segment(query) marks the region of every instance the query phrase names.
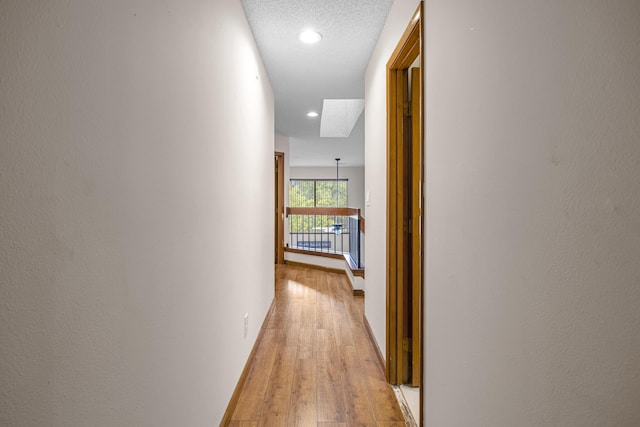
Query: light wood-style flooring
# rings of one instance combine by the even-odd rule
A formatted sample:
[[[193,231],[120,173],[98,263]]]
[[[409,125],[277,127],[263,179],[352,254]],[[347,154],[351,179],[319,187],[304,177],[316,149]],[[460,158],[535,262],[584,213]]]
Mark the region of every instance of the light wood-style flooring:
[[[274,309],[266,322],[266,330],[249,367],[246,381],[232,417],[231,427],[268,426],[313,426],[322,427],[355,426],[397,427],[406,425],[391,386],[385,381],[384,374],[363,323],[363,297],[354,297],[346,276],[317,270],[283,265],[276,265],[276,297]]]

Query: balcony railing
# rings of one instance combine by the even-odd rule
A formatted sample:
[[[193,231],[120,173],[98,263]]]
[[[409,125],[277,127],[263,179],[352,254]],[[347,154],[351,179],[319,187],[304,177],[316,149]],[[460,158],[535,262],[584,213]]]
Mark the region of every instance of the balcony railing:
[[[364,228],[364,221],[360,214],[360,210],[355,208],[317,207],[287,207],[286,212],[289,222],[289,248],[313,252],[328,253],[346,255],[350,257],[353,264],[358,268],[363,268],[361,256],[361,232]]]

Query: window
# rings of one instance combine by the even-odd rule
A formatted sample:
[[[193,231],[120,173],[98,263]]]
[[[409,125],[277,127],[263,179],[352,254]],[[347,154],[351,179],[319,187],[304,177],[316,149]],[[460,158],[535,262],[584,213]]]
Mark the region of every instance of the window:
[[[294,207],[348,207],[347,186],[348,180],[344,179],[337,180],[305,179],[291,179],[289,190],[289,206]]]
[[[317,251],[340,253],[348,251],[349,235],[348,225],[349,221],[348,216],[338,215],[333,214],[329,215],[307,213],[289,214],[289,222],[290,247],[299,249]],[[348,200],[347,193],[348,183],[347,179],[291,179],[289,189],[289,208],[325,208],[322,210],[331,212],[331,208],[339,208],[348,207]]]

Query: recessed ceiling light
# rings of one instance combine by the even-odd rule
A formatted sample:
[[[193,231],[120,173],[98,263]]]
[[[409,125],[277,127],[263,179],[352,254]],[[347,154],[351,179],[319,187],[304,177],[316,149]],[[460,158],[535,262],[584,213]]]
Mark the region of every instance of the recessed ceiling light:
[[[303,42],[309,44],[317,43],[321,40],[322,36],[321,34],[315,31],[311,30],[307,30],[298,34],[298,39]]]
[[[307,113],[307,116],[312,118],[317,117],[318,117],[319,114],[318,113],[314,111],[311,111]]]

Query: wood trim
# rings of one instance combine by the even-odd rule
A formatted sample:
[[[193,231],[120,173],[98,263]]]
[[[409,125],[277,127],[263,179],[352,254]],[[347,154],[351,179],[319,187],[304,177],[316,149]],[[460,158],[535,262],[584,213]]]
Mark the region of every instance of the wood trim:
[[[379,365],[382,371],[385,371],[385,363],[383,355],[378,345],[376,340],[369,322],[366,316],[367,315],[363,315],[363,322],[367,333],[376,353]]]
[[[363,297],[365,296],[365,291],[360,289],[355,289],[354,288],[353,293],[354,296]]]
[[[423,9],[423,2],[421,1],[419,6],[413,16],[412,21],[405,30],[391,56],[387,64],[387,69],[407,69],[421,52],[421,45],[420,41],[421,31],[421,24]]]
[[[275,247],[276,253],[275,258],[276,264],[282,264],[284,261],[284,194],[285,188],[284,183],[285,161],[284,163],[285,155],[283,152],[275,152],[275,183],[276,187],[275,214],[275,235],[276,243]]]
[[[244,367],[233,393],[222,419],[220,425],[225,427],[230,425],[232,417],[237,405],[248,376],[252,360],[254,359],[265,332],[268,321],[275,308],[275,298],[274,298],[261,326],[261,328],[247,360]]]
[[[396,235],[395,231],[396,217],[396,206],[395,189],[397,185],[396,180],[396,152],[391,145],[391,140],[395,138],[396,126],[396,113],[391,100],[396,100],[396,75],[388,66],[387,73],[387,192],[386,214],[387,218],[386,237],[387,244],[386,257],[387,272],[386,285],[386,310],[387,316],[386,323],[386,350],[387,360],[396,356],[392,343],[396,341],[396,326],[395,322],[396,314],[395,270],[396,266]],[[392,369],[391,363],[386,363],[385,370],[386,379],[391,383],[396,383],[395,368]]]
[[[360,231],[364,233],[365,231],[365,218],[361,214],[359,208],[350,208],[328,207],[287,207],[285,211],[287,217],[290,215],[328,215],[347,216],[358,215],[360,222]]]
[[[286,207],[286,215],[332,215],[343,216],[360,215],[360,209],[355,208],[341,207]]]
[[[424,220],[426,207],[425,192],[424,187],[426,165],[425,156],[426,132],[425,125],[425,72],[424,65],[426,60],[425,49],[425,33],[424,29],[425,23],[424,15],[425,11],[424,3],[422,0],[416,13],[418,14],[419,42],[420,47],[419,54],[421,59],[419,80],[420,84],[420,110],[419,114],[420,130],[420,141],[421,141],[419,153],[421,163],[419,180],[420,184],[419,191],[419,197],[420,205],[419,212],[420,218],[418,222],[419,230],[419,240],[420,254],[419,258],[420,266],[420,287],[418,312],[419,310],[418,321],[419,327],[418,338],[419,342],[414,344],[414,351],[418,352],[419,356],[418,366],[420,374],[418,378],[414,378],[414,382],[417,381],[419,389],[419,413],[416,418],[418,425],[422,426],[425,420],[424,413],[424,402],[426,394],[424,379],[425,371],[425,354],[424,350],[425,346],[424,330],[425,294],[424,288],[426,285],[424,271],[425,273],[425,247],[426,225]]]
[[[410,206],[412,222],[411,239],[412,263],[411,267],[412,299],[412,316],[411,321],[414,338],[412,342],[412,375],[411,382],[413,386],[421,386],[422,368],[421,362],[422,358],[421,348],[422,338],[422,294],[423,272],[423,235],[422,231],[423,213],[423,198],[422,194],[423,172],[423,123],[423,99],[422,95],[423,80],[422,67],[411,69],[412,77],[412,145],[411,149],[412,153],[411,177],[412,183],[412,205]]]
[[[322,266],[295,261],[285,260],[285,265],[308,268],[324,271],[326,272],[342,274],[346,275],[346,270],[329,267]]]
[[[409,194],[407,188],[419,187],[416,177],[417,173],[422,174],[422,153],[414,156],[415,146],[407,144],[409,134],[413,133],[405,116],[405,110],[409,97],[407,84],[408,78],[408,70],[417,57],[424,58],[422,48],[423,2],[421,2],[412,19],[387,63],[387,231],[387,264],[386,309],[387,313],[386,344],[386,379],[393,384],[400,384],[409,381],[409,355],[403,351],[403,340],[414,321],[413,316],[409,316],[409,309],[420,316],[423,306],[421,292],[416,295],[414,291],[417,285],[419,292],[422,285],[421,279],[414,287],[404,285],[417,276],[410,265],[408,256],[416,255],[420,260],[421,252],[415,252],[420,244],[414,237],[418,238],[413,231],[416,226],[421,234],[420,220],[415,221],[412,203],[408,203],[410,198],[415,198],[416,190]],[[421,114],[413,120],[420,125],[418,144],[421,149],[423,141],[422,133],[423,119]],[[422,343],[422,333],[420,329],[414,339],[419,340],[413,347],[421,348]],[[419,306],[405,304],[411,296],[417,297]],[[424,81],[421,69],[419,81],[421,88]],[[404,185],[409,180],[411,185]],[[416,156],[419,162],[416,167]],[[410,218],[412,225],[408,224]]]
[[[409,296],[407,290],[402,286],[410,279],[410,270],[409,263],[411,258],[410,249],[410,236],[408,232],[408,223],[407,216],[409,212],[408,206],[410,198],[410,193],[404,184],[410,179],[410,165],[409,161],[410,151],[408,145],[411,134],[407,131],[409,119],[404,113],[404,107],[409,100],[408,69],[399,70],[393,70],[396,74],[398,100],[396,108],[396,142],[395,149],[397,150],[396,165],[397,176],[395,197],[397,197],[396,209],[397,207],[395,230],[397,238],[396,261],[396,274],[397,328],[395,345],[396,383],[401,384],[405,382],[409,374],[409,354],[404,349],[403,340],[406,336],[409,328],[408,315],[408,306]]]
[[[304,254],[318,256],[327,258],[338,259],[344,259],[344,255],[324,252],[299,249],[287,247],[286,249],[285,247],[285,252]]]

